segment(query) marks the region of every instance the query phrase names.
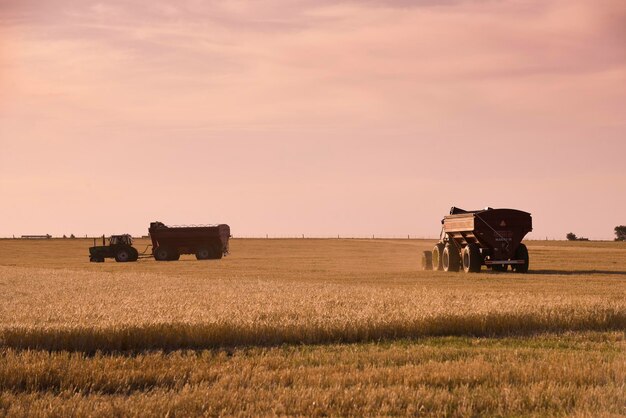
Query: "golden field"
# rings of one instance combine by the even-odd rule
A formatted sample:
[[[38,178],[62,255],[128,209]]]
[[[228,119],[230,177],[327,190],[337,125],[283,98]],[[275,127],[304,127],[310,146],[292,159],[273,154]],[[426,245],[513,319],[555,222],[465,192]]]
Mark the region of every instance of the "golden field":
[[[485,272],[476,274],[419,271],[420,252],[433,246],[434,241],[396,240],[235,239],[231,243],[231,255],[220,261],[197,261],[189,255],[176,262],[88,263],[87,251],[92,240],[0,240],[0,414],[53,416],[82,415],[398,415],[459,416],[486,415],[626,415],[626,245],[620,243],[530,241],[531,272],[527,275]],[[148,242],[136,241],[141,252]]]

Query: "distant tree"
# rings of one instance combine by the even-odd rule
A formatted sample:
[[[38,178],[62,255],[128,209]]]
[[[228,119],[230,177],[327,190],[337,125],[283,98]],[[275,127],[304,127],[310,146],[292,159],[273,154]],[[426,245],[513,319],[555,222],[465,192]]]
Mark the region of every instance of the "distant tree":
[[[576,241],[578,239],[576,235],[574,233],[570,232],[566,235],[567,240],[572,241]]]
[[[71,239],[75,239],[75,235],[73,234],[71,234],[70,237]]]
[[[626,241],[626,226],[624,225],[620,225],[622,226],[616,226],[614,229],[616,237],[615,240],[618,241]]]
[[[62,238],[65,239],[68,237],[64,234]]]

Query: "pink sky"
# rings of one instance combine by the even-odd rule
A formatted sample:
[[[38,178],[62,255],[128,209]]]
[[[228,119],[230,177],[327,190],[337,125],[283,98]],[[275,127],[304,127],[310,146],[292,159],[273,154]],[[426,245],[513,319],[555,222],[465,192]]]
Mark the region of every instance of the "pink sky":
[[[324,236],[438,236],[441,217],[454,205],[470,209],[488,206],[519,208],[533,213],[535,238],[564,238],[569,231],[594,239],[612,239],[615,225],[626,224],[626,3],[622,0],[409,1],[405,0],[333,1],[327,0],[167,1],[0,0],[0,236],[42,233],[58,234],[147,233],[148,222],[158,219],[168,224],[229,223],[235,236],[293,235]]]

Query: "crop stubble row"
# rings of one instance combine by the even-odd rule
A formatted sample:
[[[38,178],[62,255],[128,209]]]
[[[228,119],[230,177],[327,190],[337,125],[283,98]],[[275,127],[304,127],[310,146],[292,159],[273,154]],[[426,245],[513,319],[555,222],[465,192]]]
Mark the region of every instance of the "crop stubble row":
[[[69,244],[78,248],[78,243],[42,243],[64,257],[43,259],[19,258],[21,245],[0,253],[0,412],[16,416],[205,415],[344,415],[417,414],[440,416],[535,414],[601,415],[626,414],[624,343],[626,300],[626,257],[615,245],[556,247],[541,244],[533,247],[535,275],[483,274],[470,276],[416,271],[417,253],[431,244],[421,242],[293,241],[234,240],[232,256],[220,262],[206,264],[184,259],[178,263],[141,262],[131,266],[108,263],[96,266],[85,263],[83,251],[66,252]],[[614,260],[607,268],[606,254]]]

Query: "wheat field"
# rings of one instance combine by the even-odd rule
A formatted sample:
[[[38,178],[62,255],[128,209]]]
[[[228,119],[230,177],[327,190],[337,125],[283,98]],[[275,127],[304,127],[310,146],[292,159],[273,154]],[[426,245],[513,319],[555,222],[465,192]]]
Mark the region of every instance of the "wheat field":
[[[0,412],[14,416],[271,415],[424,415],[428,416],[521,415],[626,415],[626,245],[620,243],[530,241],[531,272],[526,274],[482,272],[478,274],[419,271],[420,252],[433,246],[433,241],[409,240],[292,239],[288,240],[236,239],[231,242],[231,256],[219,261],[200,262],[186,255],[179,262],[88,263],[87,251],[91,240],[0,240]],[[143,251],[147,241],[137,241],[135,246]]]

